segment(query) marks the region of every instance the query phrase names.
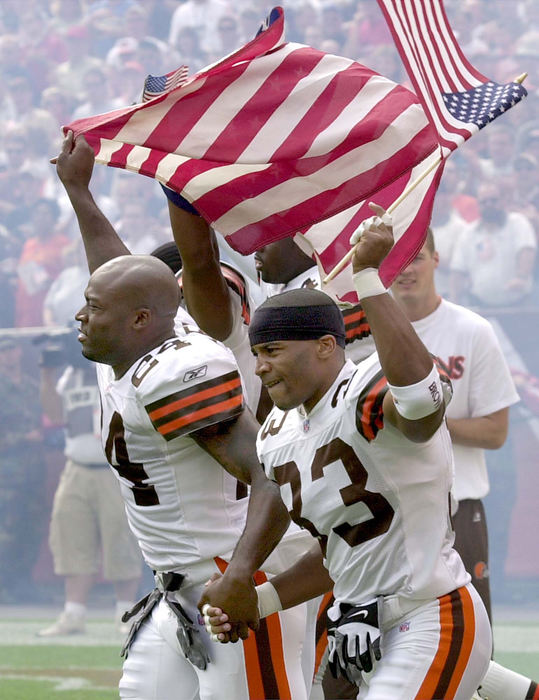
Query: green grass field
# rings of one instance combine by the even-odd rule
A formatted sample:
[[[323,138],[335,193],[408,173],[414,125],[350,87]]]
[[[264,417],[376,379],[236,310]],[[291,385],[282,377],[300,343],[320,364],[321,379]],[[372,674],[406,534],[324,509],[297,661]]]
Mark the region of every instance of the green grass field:
[[[89,620],[87,634],[46,640],[37,637],[36,632],[53,619],[39,619],[29,614],[20,617],[0,616],[0,699],[5,700],[111,700],[118,697],[117,687],[121,672],[121,659],[119,653],[122,641],[111,622],[105,618],[97,618]],[[539,619],[537,614],[528,616],[516,613],[513,620],[506,612],[502,621],[495,625],[495,658],[499,663],[535,679],[539,679]]]

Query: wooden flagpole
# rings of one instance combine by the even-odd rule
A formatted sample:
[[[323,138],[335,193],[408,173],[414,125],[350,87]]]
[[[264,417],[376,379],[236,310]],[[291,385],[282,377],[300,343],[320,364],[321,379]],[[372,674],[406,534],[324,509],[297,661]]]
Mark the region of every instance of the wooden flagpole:
[[[416,186],[420,184],[441,162],[443,156],[439,156],[424,172],[420,174],[416,180],[410,184],[392,204],[387,208],[387,213],[391,214],[394,210],[403,200],[407,196],[414,190]],[[348,251],[348,252],[336,265],[323,280],[323,284],[330,282],[346,265],[352,257],[356,246],[355,246]],[[514,82],[521,84],[529,74],[526,72],[516,78]]]
[[[441,155],[411,183],[387,209],[386,213],[391,214],[398,205],[440,164],[442,160],[442,156]],[[332,280],[346,265],[352,257],[356,246],[355,246],[348,251],[348,252],[336,265],[323,280],[323,284],[325,284]]]

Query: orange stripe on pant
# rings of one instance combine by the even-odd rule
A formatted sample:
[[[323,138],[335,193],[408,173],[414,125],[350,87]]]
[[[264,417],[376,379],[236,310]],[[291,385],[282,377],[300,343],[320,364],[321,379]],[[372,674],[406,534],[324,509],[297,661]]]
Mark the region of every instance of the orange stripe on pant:
[[[471,652],[475,635],[475,614],[469,592],[463,587],[451,593],[438,599],[440,610],[440,640],[435,656],[422,685],[415,700],[435,700],[442,697],[446,700],[451,700],[454,696],[463,677]]]
[[[250,700],[291,700],[291,693],[286,672],[283,648],[283,642],[279,615],[275,613],[260,621],[260,628],[255,632],[251,632],[243,644]],[[268,579],[263,572],[257,572],[254,577],[255,583],[259,585]],[[223,574],[229,564],[223,560],[216,557],[215,562]]]
[[[333,603],[334,599],[332,590],[324,595],[320,604],[318,611],[316,629],[316,637],[315,660],[314,674],[317,673],[327,646],[327,610]]]

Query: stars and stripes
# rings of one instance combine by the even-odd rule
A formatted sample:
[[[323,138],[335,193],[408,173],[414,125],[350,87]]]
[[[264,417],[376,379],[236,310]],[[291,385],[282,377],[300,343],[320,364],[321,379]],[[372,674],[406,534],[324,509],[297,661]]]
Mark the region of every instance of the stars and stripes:
[[[146,102],[151,99],[165,92],[170,91],[184,84],[188,77],[188,67],[184,65],[177,69],[163,76],[156,76],[148,75],[145,81],[142,98],[142,102]]]
[[[441,0],[378,0],[418,96],[355,61],[284,41],[284,13],[275,7],[255,38],[244,47],[187,79],[177,71],[146,84],[147,101],[127,108],[79,120],[63,128],[85,135],[101,164],[128,169],[156,179],[182,195],[239,252],[246,255],[274,240],[293,235],[319,264],[321,274],[325,277],[349,250],[349,237],[363,219],[371,216],[369,200],[388,208],[418,177],[422,183],[393,211],[395,245],[379,270],[384,284],[389,286],[423,244],[445,158],[466,139],[519,101],[527,93],[520,84],[498,85],[478,72],[464,57],[449,26]],[[357,303],[349,264],[323,289],[343,302]]]
[[[447,19],[442,0],[378,0],[409,76],[429,118],[436,129],[444,156],[456,148],[480,129],[520,101],[528,93],[520,83],[497,84],[476,70],[462,53]]]
[[[184,83],[141,104],[73,122],[69,127],[76,136],[83,133],[96,152],[96,161],[151,176],[184,196],[239,253],[248,254],[268,242],[290,235],[362,201],[415,166],[437,148],[436,137],[414,93],[350,59],[331,55],[301,44],[283,43],[284,17],[281,8],[274,9],[270,25],[242,49],[187,79]]]

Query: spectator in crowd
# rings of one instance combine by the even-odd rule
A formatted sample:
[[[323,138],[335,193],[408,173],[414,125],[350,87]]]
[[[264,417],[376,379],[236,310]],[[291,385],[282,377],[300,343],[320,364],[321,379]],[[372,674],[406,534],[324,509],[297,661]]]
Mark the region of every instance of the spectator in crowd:
[[[220,18],[228,12],[228,4],[223,0],[188,0],[179,5],[172,15],[169,37],[169,45],[179,48],[177,42],[178,33],[185,27],[189,27],[195,30],[198,36],[200,47],[209,55],[215,55],[219,50],[219,43],[217,27]]]
[[[39,385],[29,367],[25,366],[20,341],[8,338],[0,338],[0,420],[2,427],[0,434],[0,472],[2,483],[0,499],[0,598],[3,603],[26,603],[37,598],[37,593],[32,584],[31,573],[37,559],[43,530],[46,526],[47,505],[43,497],[46,474],[44,457],[41,408],[36,398],[39,394]]]
[[[175,34],[173,46],[179,57],[179,64],[183,64],[188,66],[190,75],[196,73],[201,69],[210,63],[208,53],[202,48],[197,30],[191,26],[185,26],[179,28]]]
[[[240,39],[240,31],[238,19],[233,13],[226,13],[220,17],[217,23],[217,32],[218,40],[212,60],[217,60],[231,53],[239,48],[241,44]]]
[[[36,86],[40,91],[46,87],[48,74],[55,66],[68,59],[68,51],[63,37],[56,27],[51,24],[48,9],[41,7],[36,3],[33,7],[29,7],[21,13],[18,31],[19,42],[27,61],[31,62],[36,65],[41,63],[41,70],[40,79]]]
[[[58,64],[51,72],[51,82],[62,89],[74,95],[80,103],[85,99],[84,77],[90,68],[100,68],[103,64],[103,60],[90,53],[91,37],[88,26],[81,24],[71,26],[66,32],[65,37],[68,50],[68,56],[67,60]]]
[[[72,117],[74,105],[72,96],[67,92],[55,86],[50,86],[42,90],[40,104],[41,108],[49,112],[54,120],[59,132],[61,126],[68,124]]]
[[[129,528],[118,482],[107,463],[101,446],[99,420],[100,408],[99,393],[94,368],[81,356],[74,330],[70,336],[63,339],[63,347],[51,346],[43,350],[41,360],[41,400],[44,412],[51,426],[65,426],[65,464],[54,498],[50,525],[49,542],[54,561],[55,574],[64,578],[64,610],[54,623],[38,632],[38,636],[45,637],[84,633],[88,598],[100,569],[100,560],[102,555],[103,579],[113,583],[116,600],[115,623],[119,633],[126,634],[130,627],[121,621],[123,614],[132,608],[137,597],[142,561],[137,542]]]
[[[118,70],[124,65],[126,60],[139,60],[138,51],[142,41],[152,45],[160,57],[160,62],[166,61],[171,68],[178,59],[171,51],[167,43],[155,37],[150,34],[148,13],[144,5],[134,4],[126,9],[123,25],[125,33],[118,38],[107,53],[106,59],[107,65]]]
[[[140,4],[135,0],[97,0],[85,6],[83,22],[91,29],[93,49],[98,56],[104,57],[117,38],[123,35],[126,15],[128,9],[135,5]]]
[[[489,126],[485,133],[487,142],[486,157],[480,159],[479,163],[481,169],[482,179],[492,179],[501,175],[508,174],[512,172],[513,161],[515,156],[515,142],[513,129],[508,123],[501,121],[497,122]]]
[[[52,282],[58,275],[62,269],[62,250],[68,245],[69,240],[58,228],[58,223],[60,210],[56,202],[42,197],[35,205],[31,217],[33,229],[33,235],[24,243],[17,268],[19,279],[16,295],[15,320],[16,327],[39,326],[43,325],[43,306],[45,295]]]
[[[133,254],[148,254],[159,245],[163,243],[168,239],[168,235],[159,226],[155,217],[147,208],[146,201],[138,199],[132,199],[124,204],[122,214],[119,220],[116,222],[115,227],[125,244]]]
[[[86,71],[83,82],[84,88],[84,98],[83,102],[79,104],[73,112],[71,119],[77,119],[91,116],[126,106],[120,102],[120,98],[112,96],[111,91],[108,73],[105,67],[93,67]]]
[[[83,0],[57,0],[48,4],[51,15],[49,21],[49,26],[52,31],[56,31],[63,37],[69,28],[75,25],[79,25],[83,24],[84,14]]]
[[[440,184],[436,193],[431,223],[434,234],[438,259],[438,264],[436,268],[436,286],[441,295],[446,296],[450,295],[450,275],[452,255],[456,245],[460,237],[469,224],[463,219],[454,205],[457,171],[457,167],[450,159],[447,163]]]
[[[532,226],[525,216],[517,212],[506,212],[504,204],[504,192],[498,181],[488,181],[481,184],[478,191],[478,201],[480,212],[480,219],[461,235],[454,251],[451,264],[452,301],[461,302],[467,299],[470,304],[482,307],[512,306],[526,299],[532,288],[534,263],[537,244]]]

